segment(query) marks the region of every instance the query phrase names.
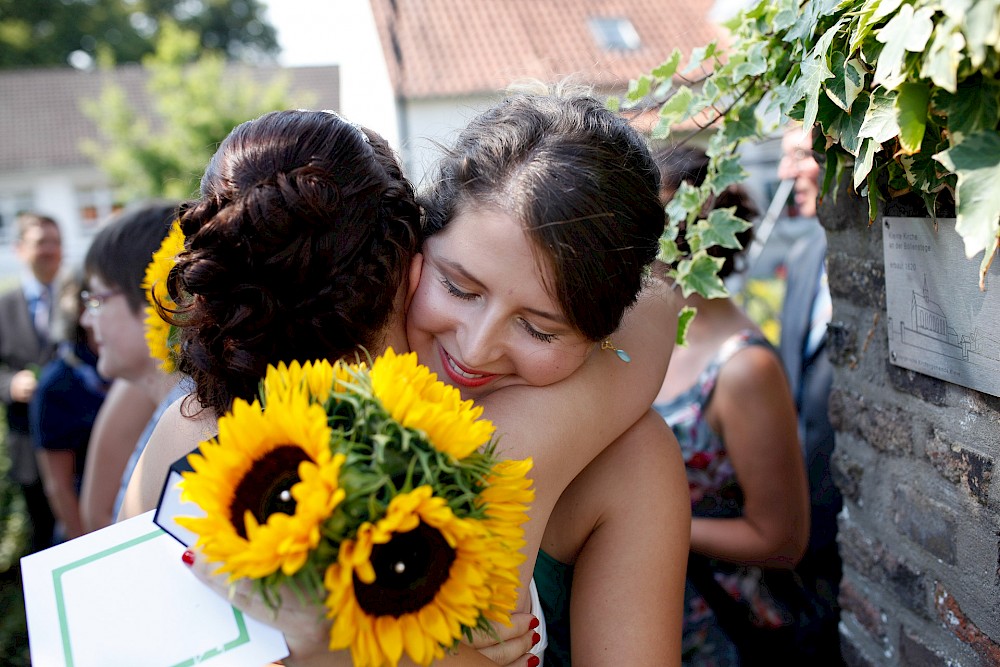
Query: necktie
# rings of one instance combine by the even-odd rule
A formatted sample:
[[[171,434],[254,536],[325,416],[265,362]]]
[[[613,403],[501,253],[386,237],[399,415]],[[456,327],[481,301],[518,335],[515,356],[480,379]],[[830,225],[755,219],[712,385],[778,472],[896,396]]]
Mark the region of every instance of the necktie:
[[[50,288],[43,285],[36,302],[34,314],[34,324],[38,337],[43,343],[48,342],[51,305]]]

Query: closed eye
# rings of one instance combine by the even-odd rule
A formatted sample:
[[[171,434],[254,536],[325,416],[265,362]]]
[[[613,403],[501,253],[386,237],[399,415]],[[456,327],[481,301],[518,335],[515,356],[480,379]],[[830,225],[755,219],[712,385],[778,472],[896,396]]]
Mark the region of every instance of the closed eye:
[[[522,319],[520,320],[523,327],[531,336],[540,341],[550,343],[559,337],[555,334],[550,334],[541,332],[536,329],[527,321]]]
[[[477,295],[473,293],[466,292],[460,289],[446,277],[441,277],[440,281],[446,288],[451,295],[462,300],[471,300],[475,299]]]

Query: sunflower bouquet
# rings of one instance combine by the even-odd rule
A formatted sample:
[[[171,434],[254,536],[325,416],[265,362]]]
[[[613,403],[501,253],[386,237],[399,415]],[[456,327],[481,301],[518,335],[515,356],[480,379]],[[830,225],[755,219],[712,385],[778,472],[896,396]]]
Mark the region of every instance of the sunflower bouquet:
[[[180,496],[201,506],[204,517],[180,517],[176,521],[197,535],[197,546],[231,581],[246,577],[269,605],[277,606],[288,592],[323,605],[331,623],[329,649],[350,649],[355,665],[396,665],[405,652],[417,664],[428,665],[474,630],[491,631],[490,620],[508,624],[516,602],[527,508],[534,496],[527,473],[532,462],[498,459],[492,423],[479,418],[482,411],[416,361],[415,354],[397,355],[390,349],[370,365],[316,362],[269,367],[255,402],[235,401],[231,412],[220,418],[218,436],[187,457],[193,471],[184,473]]]

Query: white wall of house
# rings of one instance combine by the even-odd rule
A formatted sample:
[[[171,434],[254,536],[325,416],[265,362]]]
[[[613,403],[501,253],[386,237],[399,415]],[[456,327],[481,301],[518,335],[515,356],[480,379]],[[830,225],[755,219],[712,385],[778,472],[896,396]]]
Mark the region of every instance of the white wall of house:
[[[111,213],[112,195],[101,172],[89,165],[83,166],[29,170],[0,174],[0,218],[4,222],[0,232],[0,279],[16,274],[19,266],[14,256],[13,243],[16,231],[13,226],[15,213],[27,209],[50,216],[56,220],[62,230],[65,267],[70,267],[82,261],[97,226]],[[85,209],[91,209],[89,220],[85,218]]]
[[[399,124],[395,96],[389,77],[388,70],[373,16],[370,2],[366,0],[354,0],[340,3],[337,23],[331,26],[331,38],[353,46],[339,51],[340,98],[341,112],[348,119],[370,128],[380,134],[398,151],[400,146]]]
[[[402,154],[407,175],[418,188],[422,186],[424,179],[442,154],[438,144],[448,146],[453,143],[459,131],[466,126],[471,118],[494,102],[499,96],[476,95],[472,96],[415,100],[407,101],[400,114],[403,120],[402,145]]]

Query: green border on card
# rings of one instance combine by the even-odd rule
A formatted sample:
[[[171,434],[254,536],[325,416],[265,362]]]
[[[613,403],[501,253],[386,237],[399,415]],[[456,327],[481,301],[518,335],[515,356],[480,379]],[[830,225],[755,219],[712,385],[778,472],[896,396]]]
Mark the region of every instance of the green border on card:
[[[141,544],[160,536],[170,537],[167,533],[158,528],[153,531],[97,553],[57,568],[53,572],[53,579],[63,650],[67,667],[73,667],[74,663],[70,643],[68,622],[61,578],[66,572]],[[237,637],[219,647],[211,649],[200,656],[195,656],[170,667],[188,667],[208,660],[249,642],[249,636],[242,612],[231,606],[239,632]]]

